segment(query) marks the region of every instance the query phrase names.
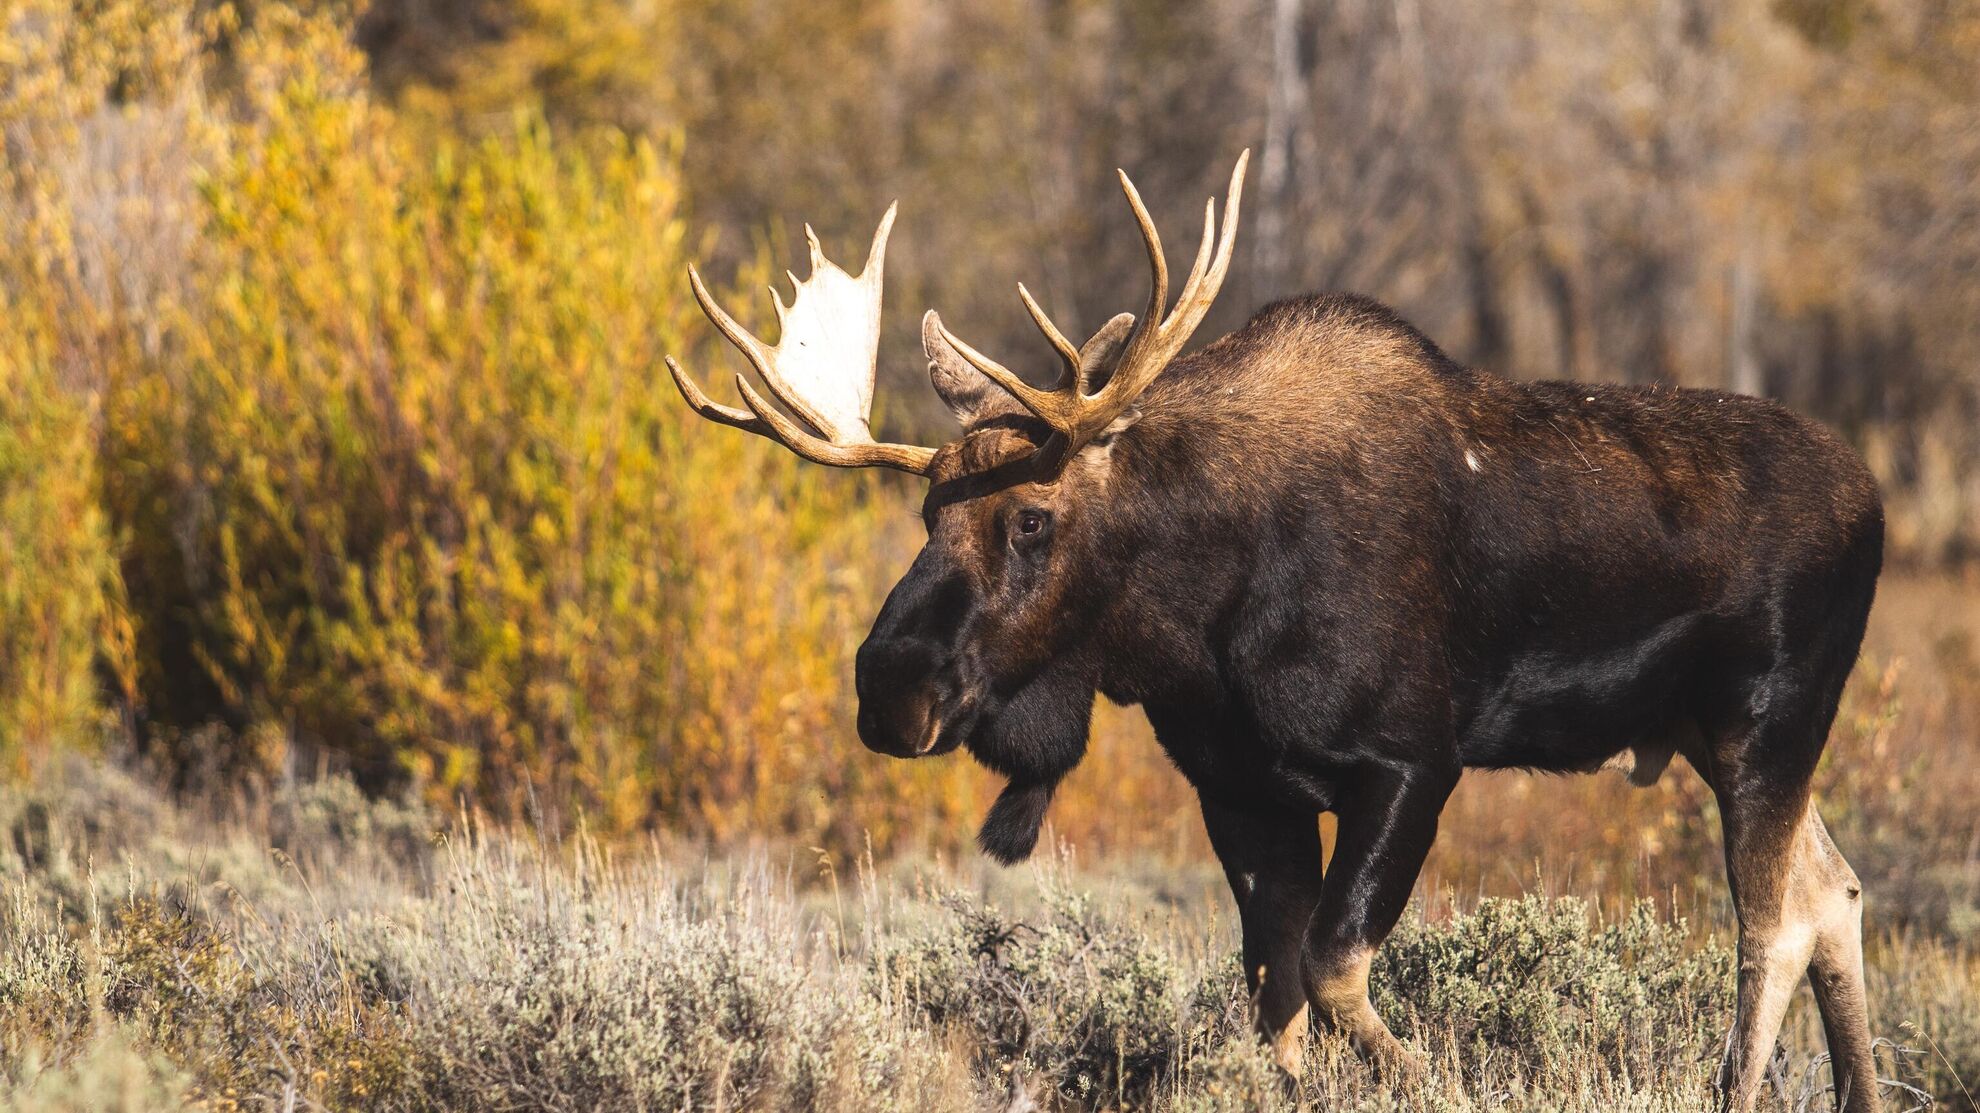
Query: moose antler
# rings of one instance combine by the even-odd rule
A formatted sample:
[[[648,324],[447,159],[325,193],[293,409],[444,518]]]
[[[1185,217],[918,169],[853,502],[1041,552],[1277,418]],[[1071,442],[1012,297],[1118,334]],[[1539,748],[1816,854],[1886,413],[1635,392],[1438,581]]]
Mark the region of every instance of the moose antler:
[[[1221,233],[1217,229],[1214,197],[1206,203],[1205,227],[1199,250],[1173,311],[1167,314],[1168,270],[1159,235],[1134,185],[1123,170],[1119,180],[1141,231],[1154,277],[1147,310],[1135,325],[1115,370],[1096,394],[1082,375],[1078,350],[1054,324],[1021,283],[1017,290],[1034,322],[1064,365],[1057,385],[1049,390],[1036,389],[944,328],[941,334],[966,360],[1008,392],[1053,430],[1054,437],[1040,450],[1040,462],[1049,470],[1101,435],[1137,398],[1181,350],[1203,319],[1219,291],[1233,253],[1243,180],[1250,152],[1242,152],[1232,173]]]
[[[817,236],[805,226],[813,274],[803,282],[787,272],[796,290],[789,307],[773,286],[771,293],[780,327],[779,343],[771,348],[749,333],[713,300],[692,264],[687,271],[694,296],[707,317],[746,356],[774,396],[820,435],[807,431],[765,400],[740,373],[736,381],[747,411],[717,404],[702,392],[671,355],[665,361],[675,383],[690,407],[707,419],[770,438],[811,462],[843,467],[880,466],[925,475],[936,452],[930,448],[874,441],[869,424],[876,366],[885,253],[897,206],[891,204],[876,230],[866,264],[856,278],[824,257]]]

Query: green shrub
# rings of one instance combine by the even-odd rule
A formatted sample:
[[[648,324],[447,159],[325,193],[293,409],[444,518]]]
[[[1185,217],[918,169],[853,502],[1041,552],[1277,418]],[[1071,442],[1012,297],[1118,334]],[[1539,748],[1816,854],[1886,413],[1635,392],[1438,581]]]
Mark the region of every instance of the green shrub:
[[[1408,921],[1382,946],[1371,975],[1377,1010],[1402,1023],[1398,1032],[1435,1045],[1447,1041],[1464,1057],[1509,1059],[1537,1076],[1558,1065],[1596,1063],[1642,1082],[1695,1074],[1718,1056],[1733,1000],[1733,957],[1714,943],[1693,938],[1684,922],[1662,920],[1648,902],[1638,902],[1620,922],[1598,926],[1582,901],[1529,896],[1513,900],[1488,898],[1474,912],[1439,925]]]
[[[1235,964],[1217,972],[1211,991],[1191,996],[1191,973],[1154,939],[1101,913],[1089,896],[1048,889],[1047,912],[1033,924],[958,895],[944,902],[946,915],[876,952],[870,979],[879,994],[904,1001],[933,1025],[964,1030],[987,1068],[1041,1079],[1065,1096],[1088,1102],[1140,1098],[1170,1078],[1186,1045],[1204,1045],[1213,1027],[1219,1035],[1241,1030],[1242,997]]]
[[[82,1072],[94,1059],[115,1064],[124,1087],[106,1089],[104,1100],[179,1078],[184,1092],[213,1108],[243,1108],[251,1098],[293,1091],[337,1108],[361,1107],[368,1098],[400,1090],[410,1061],[395,1010],[388,1004],[315,993],[316,979],[305,965],[256,969],[229,930],[143,896],[103,913],[106,919],[79,939],[17,899],[10,915],[0,918],[0,1096],[10,1089],[60,1107],[57,1091],[79,1088],[42,1079],[50,1071]],[[135,1064],[111,1050],[124,1042],[142,1053]]]
[[[51,924],[46,914],[17,890],[6,894],[8,902],[0,911],[0,1089],[22,1086],[43,1070],[59,1064],[92,1041],[93,1033],[92,986],[100,983],[100,970],[75,940]]]
[[[38,1050],[30,1046],[23,1075],[28,1080],[7,1096],[13,1113],[160,1113],[201,1108],[186,1099],[190,1080],[161,1053],[141,1051],[137,1037],[114,1029],[88,1044],[80,1054],[57,1065],[43,1065]]]
[[[309,969],[255,969],[229,932],[188,914],[168,910],[141,898],[119,909],[104,949],[103,1009],[194,1076],[194,1094],[222,1108],[245,1107],[252,1096],[297,1091],[334,1108],[357,1108],[402,1089],[414,1055],[406,1027],[391,1002],[363,1002],[333,991],[327,994]]]
[[[291,785],[274,795],[267,806],[267,837],[271,846],[283,851],[306,869],[330,868],[352,859],[389,861],[408,874],[417,875],[428,865],[438,824],[436,818],[419,806],[386,797],[368,797],[348,777],[327,777]]]
[[[1015,1107],[1229,1111],[1291,1106],[1365,1110],[1674,1111],[1707,1108],[1720,1037],[1731,1016],[1730,959],[1718,945],[1643,907],[1605,923],[1576,901],[1502,900],[1433,923],[1410,917],[1383,948],[1373,974],[1377,1006],[1398,1033],[1430,1054],[1425,1078],[1378,1079],[1340,1039],[1314,1038],[1297,1096],[1253,1037],[1222,893],[1200,889],[1159,917],[1157,897],[1124,897],[1121,877],[1005,875],[997,889],[1016,914],[899,879],[872,878],[843,906],[829,886],[805,891],[763,862],[478,831],[457,832],[406,873],[349,845],[293,865],[267,853],[270,818],[285,810],[338,817],[321,830],[384,830],[399,808],[352,815],[348,788],[310,793],[226,823],[143,802],[144,788],[112,775],[70,775],[34,794],[0,787],[0,1026],[0,1107],[59,1102],[100,1063],[107,1095],[164,1088],[211,1107],[438,1110],[707,1108],[844,1110]],[[1868,959],[1876,1029],[1919,1053],[1884,1052],[1885,1074],[1925,1086],[1958,1110],[1977,1055],[1972,1007],[1980,977],[1971,953],[1925,937],[1875,941]],[[1788,1108],[1819,1108],[1822,1040],[1812,1007],[1797,1007],[1785,1035]],[[67,863],[97,861],[78,889]]]
[[[416,951],[406,952],[415,1038],[425,1050],[418,1100],[432,1108],[546,1108],[607,1111],[702,1107],[806,1109],[824,1107],[915,1108],[915,1074],[926,1069],[929,1050],[878,1003],[842,990],[807,957],[801,938],[718,912],[697,923],[655,907],[629,908],[616,899],[556,901],[543,916],[507,886],[474,893],[476,880],[455,875],[455,904]]]

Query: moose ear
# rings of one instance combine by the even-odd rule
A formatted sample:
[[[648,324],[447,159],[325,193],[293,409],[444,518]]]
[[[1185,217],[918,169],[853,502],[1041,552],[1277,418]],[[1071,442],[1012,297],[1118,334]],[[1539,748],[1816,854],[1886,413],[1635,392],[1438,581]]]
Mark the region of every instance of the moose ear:
[[[1096,393],[1108,383],[1117,368],[1135,320],[1134,314],[1122,313],[1111,319],[1090,337],[1079,349],[1079,379],[1082,393],[1089,395]]]
[[[930,309],[923,318],[922,337],[932,384],[944,403],[965,429],[987,419],[1009,413],[1023,413],[1022,406],[1009,394],[964,359],[942,334],[942,327],[938,314]]]
[[[1102,389],[1113,376],[1127,344],[1135,319],[1132,314],[1122,313],[1113,318],[1089,338],[1079,351],[1081,393],[1091,395]],[[1092,441],[1093,445],[1104,447],[1116,436],[1138,421],[1142,415],[1138,405],[1131,404]]]

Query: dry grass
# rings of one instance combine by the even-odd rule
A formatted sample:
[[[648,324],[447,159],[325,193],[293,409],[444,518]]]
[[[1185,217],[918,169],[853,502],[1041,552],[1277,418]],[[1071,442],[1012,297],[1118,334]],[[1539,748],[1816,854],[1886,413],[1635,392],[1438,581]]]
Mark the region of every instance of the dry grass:
[[[901,481],[803,468],[776,449],[692,418],[668,389],[657,358],[673,350],[709,377],[730,366],[682,288],[680,268],[699,253],[677,147],[608,131],[556,132],[526,113],[470,137],[434,129],[374,96],[340,8],[261,3],[245,27],[190,0],[81,9],[55,0],[19,0],[0,9],[9,62],[0,92],[0,539],[0,759],[18,775],[36,757],[108,734],[166,756],[180,784],[343,768],[371,787],[411,784],[431,801],[567,826],[579,814],[617,835],[658,827],[735,842],[762,834],[839,851],[957,851],[995,786],[960,763],[876,763],[849,742],[851,656],[870,614],[916,544],[911,490]],[[1980,787],[1971,748],[1976,660],[1972,587],[1893,583],[1824,786],[1844,845],[1904,841],[1854,827],[1904,829],[1937,843],[1930,878],[1895,860],[1871,868],[1917,890],[1917,914],[1948,922],[1973,915],[1950,843],[1974,835],[1973,819],[1928,802]],[[1526,888],[1538,861],[1565,891],[1669,892],[1712,870],[1716,853],[1694,781],[1676,775],[1649,794],[1605,782],[1475,778],[1460,792],[1432,875],[1467,896]],[[1088,851],[1199,859],[1205,850],[1192,798],[1150,744],[1138,713],[1102,708],[1092,755],[1054,808],[1057,832]]]
[[[1127,869],[1061,854],[1019,871],[912,861],[841,863],[809,851],[713,856],[689,843],[605,846],[582,834],[563,841],[439,823],[420,809],[368,801],[338,778],[292,787],[221,817],[173,807],[126,770],[74,759],[35,788],[0,791],[0,1103],[43,1109],[154,1108],[177,1101],[209,1108],[520,1109],[990,1109],[1021,1093],[1051,1108],[1248,1109],[1291,1098],[1247,1033],[1227,898],[1209,866]],[[1732,985],[1726,937],[1637,903],[1614,915],[1537,894],[1406,919],[1376,967],[1378,1008],[1437,1064],[1430,1079],[1398,1088],[1377,1083],[1341,1044],[1315,1041],[1304,1095],[1325,1109],[1703,1109]],[[1919,932],[1883,935],[1871,958],[1880,1032],[1921,1054],[1886,1054],[1887,1074],[1953,1101],[1980,1068],[1980,965],[1968,947]],[[1780,1107],[1809,1109],[1821,1086],[1812,1007],[1791,1028]]]

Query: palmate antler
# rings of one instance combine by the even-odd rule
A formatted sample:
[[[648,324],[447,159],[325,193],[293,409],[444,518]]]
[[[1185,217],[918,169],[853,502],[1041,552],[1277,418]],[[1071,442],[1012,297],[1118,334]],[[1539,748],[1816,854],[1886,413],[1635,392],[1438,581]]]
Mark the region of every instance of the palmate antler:
[[[824,258],[815,234],[806,226],[813,272],[807,281],[790,276],[797,292],[788,308],[774,287],[771,291],[782,331],[777,346],[767,346],[743,328],[712,299],[693,266],[687,271],[695,298],[711,321],[749,360],[776,399],[817,432],[811,432],[770,404],[739,374],[736,381],[747,411],[717,404],[706,396],[670,355],[665,361],[686,402],[703,417],[775,440],[810,461],[841,467],[883,466],[926,476],[936,453],[931,448],[874,441],[869,423],[876,365],[885,250],[897,208],[891,205],[876,231],[866,265],[856,278]],[[1083,368],[1079,350],[1052,322],[1021,283],[1018,291],[1034,322],[1061,359],[1064,368],[1054,389],[1038,390],[941,327],[941,335],[968,362],[1012,396],[1053,431],[1036,458],[1040,471],[1049,475],[1125,413],[1188,341],[1218,294],[1232,258],[1244,174],[1249,158],[1246,150],[1233,170],[1220,232],[1214,198],[1206,204],[1205,234],[1173,311],[1168,311],[1168,272],[1160,237],[1136,189],[1123,171],[1119,179],[1141,230],[1154,279],[1147,310],[1135,325],[1109,378],[1097,388]]]
[[[1060,358],[1063,370],[1054,389],[1036,389],[944,328],[941,334],[966,360],[1008,392],[1055,432],[1040,452],[1040,462],[1048,471],[1097,438],[1128,409],[1180,350],[1201,323],[1222,286],[1233,252],[1248,151],[1241,153],[1232,174],[1221,233],[1217,232],[1214,198],[1206,202],[1205,228],[1197,255],[1173,311],[1167,314],[1168,270],[1159,235],[1137,191],[1124,171],[1119,172],[1120,182],[1142,233],[1153,276],[1148,308],[1137,323],[1111,376],[1096,394],[1082,377],[1079,351],[1053,323],[1021,283],[1018,292],[1033,320]]]
[[[877,228],[865,267],[856,278],[825,258],[816,235],[806,225],[813,274],[804,282],[789,274],[796,293],[788,307],[774,286],[771,292],[781,330],[778,344],[768,347],[742,327],[713,300],[692,264],[688,269],[691,288],[704,313],[749,360],[774,396],[820,435],[812,434],[771,405],[739,374],[736,381],[748,412],[714,403],[698,387],[671,355],[665,361],[676,385],[692,409],[705,418],[775,440],[807,460],[839,467],[880,466],[925,475],[936,452],[930,448],[874,441],[869,424],[875,378],[885,253],[897,206],[890,206]]]

